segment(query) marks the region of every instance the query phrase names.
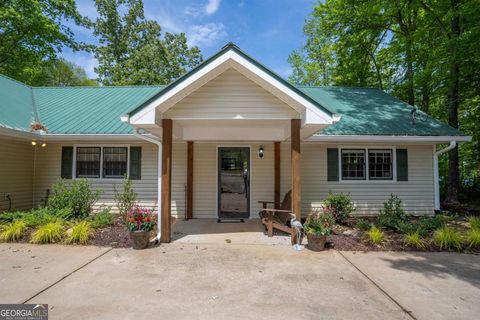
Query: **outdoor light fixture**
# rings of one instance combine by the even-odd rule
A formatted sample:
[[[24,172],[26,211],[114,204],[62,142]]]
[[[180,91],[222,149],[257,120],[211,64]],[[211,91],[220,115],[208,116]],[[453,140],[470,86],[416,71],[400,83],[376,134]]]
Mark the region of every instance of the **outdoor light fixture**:
[[[31,142],[32,146],[36,146],[37,142],[35,140],[31,140],[33,141]]]
[[[46,147],[46,143],[44,141],[41,145],[41,147]]]
[[[258,151],[258,157],[261,159],[263,159],[264,155],[264,151],[263,146],[260,146],[259,150]]]

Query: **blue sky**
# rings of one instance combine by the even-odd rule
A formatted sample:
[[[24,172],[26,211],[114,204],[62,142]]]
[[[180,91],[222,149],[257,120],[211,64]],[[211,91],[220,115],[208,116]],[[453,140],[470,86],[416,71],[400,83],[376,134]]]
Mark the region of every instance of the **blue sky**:
[[[287,59],[292,50],[300,48],[304,44],[303,25],[305,20],[312,11],[316,1],[312,0],[144,0],[146,18],[158,21],[164,32],[186,32],[189,44],[199,46],[205,59],[217,51],[225,44],[231,41],[235,43],[243,50],[282,76],[287,78],[291,71]],[[93,69],[96,65],[96,61],[92,55],[84,52],[72,52],[66,48],[62,55],[67,59],[85,68],[89,77],[96,77]],[[93,0],[76,0],[80,13],[93,19],[97,16]],[[90,31],[74,26],[73,30],[78,40],[90,43],[97,43]]]

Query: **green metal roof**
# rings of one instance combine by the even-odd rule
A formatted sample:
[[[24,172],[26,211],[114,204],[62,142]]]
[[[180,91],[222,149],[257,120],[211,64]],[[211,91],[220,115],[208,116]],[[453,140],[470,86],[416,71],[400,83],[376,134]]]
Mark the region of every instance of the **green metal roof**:
[[[328,127],[316,135],[378,135],[401,136],[463,136],[464,134],[458,130],[444,123],[437,120],[418,110],[415,124],[412,123],[411,116],[412,107],[406,103],[380,90],[376,89],[333,87],[298,87],[304,92],[335,113],[341,116],[340,121]]]
[[[35,120],[35,117],[33,104],[32,89],[31,87],[7,77],[0,75],[0,125],[7,128],[25,131],[29,131],[31,123]]]

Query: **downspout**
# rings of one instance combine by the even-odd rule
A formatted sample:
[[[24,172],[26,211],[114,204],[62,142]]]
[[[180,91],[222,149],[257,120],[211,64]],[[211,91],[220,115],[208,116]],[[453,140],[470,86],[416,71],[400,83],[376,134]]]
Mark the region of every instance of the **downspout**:
[[[440,190],[439,181],[439,175],[438,158],[440,155],[449,151],[456,147],[457,143],[456,141],[450,141],[450,145],[445,148],[434,152],[433,162],[434,168],[434,188],[435,206],[434,208],[436,212],[441,210],[440,209],[440,193],[439,188]]]
[[[162,142],[140,133],[138,128],[134,128],[133,132],[134,136],[154,144],[158,145],[158,167],[157,171],[158,181],[157,206],[157,224],[158,230],[157,235],[155,239],[156,243],[160,241],[161,231],[161,192],[162,176],[161,171],[162,173]]]

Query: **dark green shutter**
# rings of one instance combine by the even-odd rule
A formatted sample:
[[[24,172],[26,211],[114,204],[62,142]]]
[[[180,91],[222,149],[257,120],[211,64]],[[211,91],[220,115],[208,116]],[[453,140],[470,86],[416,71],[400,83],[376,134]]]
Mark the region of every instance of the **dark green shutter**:
[[[338,153],[338,149],[336,148],[328,148],[327,151],[327,180],[330,181],[338,181],[339,179],[339,168]]]
[[[67,147],[62,147],[61,171],[61,178],[68,179],[72,179],[73,157],[73,147],[69,146]]]
[[[407,149],[396,149],[397,172],[397,181],[408,181],[408,156]]]
[[[140,180],[141,178],[141,147],[130,147],[130,179],[135,180]]]

